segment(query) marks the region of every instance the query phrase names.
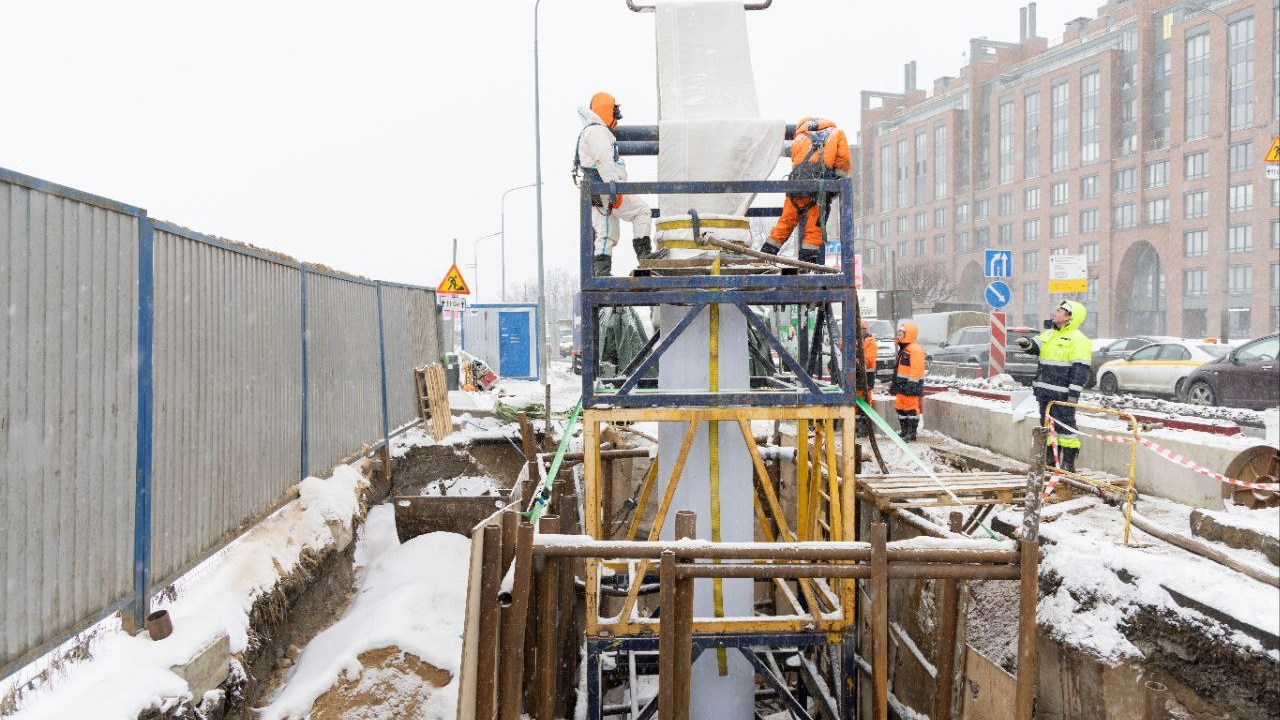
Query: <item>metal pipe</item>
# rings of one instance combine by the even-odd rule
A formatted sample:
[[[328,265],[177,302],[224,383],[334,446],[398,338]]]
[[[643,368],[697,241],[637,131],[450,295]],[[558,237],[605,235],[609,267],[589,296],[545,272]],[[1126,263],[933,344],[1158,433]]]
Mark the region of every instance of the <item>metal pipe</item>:
[[[695,229],[695,242],[700,245],[710,245],[774,263],[820,273],[839,274],[840,269],[818,264],[802,261],[762,252],[742,245],[708,237],[699,237]]]
[[[579,535],[539,535],[534,544],[534,552],[539,555],[564,557],[658,559],[664,550],[673,550],[679,559],[708,560],[817,561],[868,561],[871,557],[871,545],[865,542],[796,542],[784,544],[763,542],[699,543],[665,541],[594,541]],[[918,563],[970,563],[1004,565],[1017,564],[1020,556],[1016,550],[966,548],[962,547],[906,548],[887,548],[886,554],[888,561]]]
[[[520,650],[524,645],[531,580],[531,570],[534,529],[531,523],[521,522],[518,531],[510,600],[503,609],[502,646],[508,650],[499,655],[499,694],[497,702],[499,720],[519,720],[522,707],[521,683],[525,653]]]
[[[477,664],[478,675],[476,683],[476,717],[493,718],[496,679],[495,674],[499,628],[499,607],[497,595],[503,571],[501,564],[502,554],[502,528],[496,524],[488,524],[482,530],[483,547],[481,559],[478,647]]]
[[[951,532],[926,518],[917,515],[903,508],[893,508],[889,511],[894,520],[902,523],[922,533],[933,537],[947,539],[967,539],[963,534]]]
[[[618,125],[612,132],[619,143],[636,142],[656,142],[660,141],[659,132],[659,126],[655,124],[647,125],[633,125]],[[795,124],[785,124],[784,129],[784,140],[793,140],[795,129]]]
[[[679,720],[688,720],[692,688],[692,642],[694,585],[691,579],[683,579],[677,573],[674,597],[675,603],[671,620],[674,624],[674,652],[675,686],[673,698],[676,706],[676,715]],[[676,513],[674,529],[676,539],[694,539],[697,535],[697,515],[694,511],[681,510]]]
[[[542,350],[539,354],[539,383],[548,384],[549,345],[547,337],[548,317],[545,286],[542,189],[540,126],[540,82],[538,40],[538,31],[539,27],[538,12],[541,0],[535,0],[534,15],[534,93],[536,222],[537,258],[539,289],[539,298],[538,305],[540,320],[538,329],[540,334],[538,345]],[[548,423],[551,415],[548,409]]]
[[[1144,685],[1143,720],[1168,720],[1167,703],[1167,687],[1163,684],[1156,681],[1146,681]]]
[[[628,8],[634,12],[652,12],[656,9],[656,4],[638,4],[633,0],[626,0]],[[745,10],[763,10],[768,8],[772,5],[772,0],[761,0],[761,2],[743,4]]]
[[[951,718],[952,697],[954,681],[954,661],[958,612],[958,584],[954,578],[941,581],[939,599],[939,619],[936,661],[935,690],[932,718],[947,720]],[[958,533],[964,520],[961,512],[953,511],[949,515],[950,532]]]
[[[676,680],[675,653],[676,638],[674,618],[669,616],[667,611],[676,607],[676,556],[674,551],[667,550],[662,553],[659,565],[660,591],[660,606],[664,611],[659,623],[659,650],[658,654],[659,666],[658,713],[660,720],[675,720],[676,716],[675,704],[676,700],[675,695]]]
[[[871,617],[873,654],[872,667],[873,696],[872,717],[876,720],[888,720],[888,600],[888,565],[886,548],[888,533],[887,525],[882,522],[871,525],[872,544],[871,571]]]
[[[761,579],[784,578],[818,578],[863,579],[871,577],[871,570],[869,565],[775,564],[681,564],[676,571],[679,578],[746,578]],[[961,564],[905,563],[888,563],[888,578],[896,580],[921,579],[1017,580],[1020,576],[1018,566]]]
[[[554,720],[554,701],[556,696],[558,667],[557,610],[561,598],[557,598],[559,587],[561,559],[556,558],[543,558],[543,564],[536,577],[537,607],[537,631],[534,672],[534,691],[531,716],[536,720]],[[560,518],[554,515],[543,515],[539,522],[539,533],[555,533],[559,532]]]
[[[1153,536],[1200,556],[1209,559],[1272,587],[1280,588],[1280,572],[1238,559],[1201,540],[1180,534],[1151,521],[1135,510],[1131,514],[1131,521],[1134,526]]]

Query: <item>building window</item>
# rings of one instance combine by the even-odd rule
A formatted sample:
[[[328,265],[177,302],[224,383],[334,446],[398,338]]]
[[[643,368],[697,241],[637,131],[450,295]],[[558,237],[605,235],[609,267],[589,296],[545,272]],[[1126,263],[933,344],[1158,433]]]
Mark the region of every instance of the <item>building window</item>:
[[[986,248],[990,247],[990,233],[988,227],[981,227],[976,230],[976,243],[978,248]]]
[[[893,180],[892,149],[888,143],[881,145],[880,151],[881,177],[881,202],[880,207],[881,211],[888,211],[892,209],[892,198],[891,191]],[[888,235],[886,229],[882,236]]]
[[[898,242],[896,246],[896,257],[901,258],[907,258],[908,246],[907,241],[903,240]]]
[[[927,253],[927,242],[925,238],[917,238],[915,241],[915,253],[916,257],[924,257]]]
[[[982,200],[979,200],[974,203],[974,216],[975,222],[989,218],[989,202],[986,198]]]
[[[1028,92],[1024,97],[1024,146],[1023,150],[1024,164],[1024,178],[1032,178],[1039,176],[1039,147],[1040,113],[1039,92]]]
[[[1119,194],[1133,192],[1136,188],[1136,168],[1131,167],[1115,171],[1113,183],[1113,194]]]
[[[1050,251],[1050,256],[1064,256],[1068,254],[1068,248],[1065,246],[1055,246]]]
[[[1199,179],[1207,177],[1207,150],[1184,155],[1185,171],[1185,179],[1190,180]]]
[[[915,203],[920,204],[930,201],[927,196],[928,170],[928,134],[922,131],[915,134]]]
[[[945,227],[946,219],[946,207],[939,207],[934,210],[934,227],[940,228]]]
[[[1244,129],[1253,125],[1254,85],[1254,19],[1250,16],[1230,23],[1228,27],[1229,40],[1228,47],[1228,54],[1230,89],[1230,126],[1232,130]]]
[[[1040,206],[1040,187],[1027,188],[1024,192],[1024,210],[1037,210]]]
[[[926,211],[920,211],[915,214],[914,219],[914,225],[917,230],[927,228],[928,217]]]
[[[1090,209],[1079,212],[1079,233],[1093,233],[1098,231],[1099,221],[1099,211],[1096,209]]]
[[[998,226],[998,241],[1000,245],[1009,245],[1013,243],[1013,223],[1005,223]]]
[[[968,204],[960,204],[955,207],[955,221],[957,224],[967,222],[969,218],[969,208]]]
[[[969,250],[969,236],[967,231],[963,232],[956,233],[956,246],[957,252],[961,252]]]
[[[948,193],[947,170],[948,147],[947,140],[947,128],[945,124],[939,123],[934,130],[934,199],[945,199]]]
[[[1051,89],[1051,172],[1060,172],[1067,168],[1069,157],[1069,118],[1068,113],[1069,85],[1067,81],[1061,81],[1054,84]]]
[[[946,254],[946,235],[935,235],[933,244],[934,250],[934,254],[938,256],[942,256]]]
[[[1136,224],[1136,215],[1134,202],[1116,206],[1115,205],[1113,227],[1117,229],[1133,228]]]
[[[1084,200],[1096,198],[1099,191],[1098,174],[1081,177],[1080,184],[1080,199]]]
[[[1097,242],[1091,242],[1089,243],[1084,243],[1080,245],[1080,253],[1086,256],[1088,265],[1094,265],[1098,263],[1099,255],[1099,246]]]
[[[1274,179],[1270,181],[1271,199],[1271,206],[1280,207],[1280,179]]]
[[[1006,193],[998,196],[998,210],[1000,215],[1006,215],[1011,213],[1013,208],[1012,203],[1012,193]]]
[[[1253,237],[1251,225],[1241,225],[1237,226],[1231,226],[1228,231],[1228,249],[1229,253],[1234,253],[1251,252],[1253,249]]]
[[[1039,218],[1033,218],[1024,221],[1024,241],[1030,242],[1039,240],[1040,235],[1039,222]]]
[[[1252,166],[1253,146],[1252,140],[1233,144],[1229,147],[1229,168],[1231,172],[1235,172],[1248,169]]]
[[[1160,198],[1156,199],[1145,201],[1144,211],[1145,221],[1148,224],[1163,224],[1169,222],[1169,203],[1168,198]]]
[[[1099,116],[1100,78],[1099,72],[1095,70],[1081,75],[1081,164],[1088,164],[1098,161],[1100,153],[1100,120]]]
[[[1024,310],[1028,313],[1034,313],[1038,303],[1038,283],[1032,282],[1022,284],[1022,291]]]
[[[998,111],[999,157],[999,180],[1001,184],[1012,182],[1014,175],[1014,129],[1013,125],[1014,105],[1013,100],[1007,100],[1000,103]]]
[[[908,229],[908,220],[907,216],[899,216],[896,222],[897,234],[901,235],[906,233]]]
[[[1168,77],[1172,71],[1172,60],[1171,51],[1166,51],[1155,56],[1154,61],[1154,77],[1157,79]]]
[[[1208,191],[1201,190],[1199,191],[1193,191],[1184,193],[1184,217],[1188,219],[1204,217],[1208,215]]]
[[[1189,269],[1184,271],[1183,295],[1187,297],[1201,297],[1207,295],[1207,286],[1208,274],[1206,269]]]
[[[864,260],[864,264],[868,266],[874,266],[876,262],[876,246],[872,246],[865,249],[863,253]]]
[[[1185,140],[1193,140],[1208,136],[1209,108],[1209,36],[1207,31],[1185,39]]]
[[[897,141],[897,208],[904,208],[908,206],[908,183],[910,163],[909,154],[909,144],[907,138],[903,137]]]
[[[1229,267],[1228,280],[1228,292],[1232,294],[1247,294],[1252,292],[1252,265],[1233,265]]]
[[[1169,161],[1162,161],[1150,163],[1145,166],[1146,176],[1146,188],[1152,188],[1163,187],[1167,185],[1169,180]]]
[[[1033,273],[1038,271],[1038,250],[1032,250],[1023,252],[1023,271],[1029,273]]]
[[[1184,257],[1191,258],[1203,257],[1207,255],[1208,235],[1206,230],[1184,231]]]
[[[1058,205],[1065,204],[1069,199],[1069,185],[1067,181],[1051,183],[1051,205]]]
[[[886,239],[890,236],[891,232],[891,221],[886,219],[886,220],[881,221],[881,238]]]
[[[1273,219],[1270,224],[1271,249],[1280,249],[1280,219]]]
[[[1253,205],[1253,187],[1252,183],[1245,183],[1229,186],[1228,205],[1230,212],[1239,212],[1252,209]]]
[[[1056,215],[1051,217],[1051,237],[1057,238],[1066,236],[1068,232],[1068,218],[1066,214]]]

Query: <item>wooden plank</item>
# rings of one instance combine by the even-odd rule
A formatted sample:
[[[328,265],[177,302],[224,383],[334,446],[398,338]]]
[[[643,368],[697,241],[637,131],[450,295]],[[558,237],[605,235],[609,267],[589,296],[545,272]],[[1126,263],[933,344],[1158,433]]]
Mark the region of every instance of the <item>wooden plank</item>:
[[[420,369],[425,379],[429,404],[429,417],[424,422],[429,419],[433,438],[438,441],[442,440],[452,432],[452,422],[451,411],[448,401],[448,392],[445,382],[444,368],[439,362]]]

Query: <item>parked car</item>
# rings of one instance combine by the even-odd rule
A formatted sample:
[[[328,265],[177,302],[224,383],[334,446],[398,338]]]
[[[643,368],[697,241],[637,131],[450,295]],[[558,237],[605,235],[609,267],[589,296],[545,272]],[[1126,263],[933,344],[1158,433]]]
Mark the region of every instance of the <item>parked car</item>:
[[[1188,340],[1175,340],[1151,344],[1131,353],[1122,359],[1105,362],[1098,369],[1098,388],[1105,394],[1132,393],[1171,396],[1181,395],[1186,379],[1195,369],[1208,362],[1227,355],[1229,350],[1228,346]]]
[[[1252,340],[1220,357],[1197,368],[1187,376],[1182,395],[1186,402],[1201,405],[1222,405],[1265,409],[1280,406],[1280,334],[1273,334]]]
[[[937,347],[926,352],[927,362],[976,363],[984,367],[988,364],[990,343],[990,328],[986,326],[969,326],[956,331]],[[1033,381],[1036,373],[1037,357],[1029,354],[1017,347],[1017,342],[1021,337],[1034,338],[1038,333],[1033,328],[1012,327],[1007,329],[1006,373],[1019,382],[1026,383]]]
[[[1137,350],[1155,343],[1172,341],[1180,339],[1168,336],[1132,336],[1124,338],[1112,340],[1101,347],[1095,346],[1091,361],[1091,374],[1085,385],[1087,389],[1095,386],[1098,368],[1103,364],[1112,360],[1120,359]]]

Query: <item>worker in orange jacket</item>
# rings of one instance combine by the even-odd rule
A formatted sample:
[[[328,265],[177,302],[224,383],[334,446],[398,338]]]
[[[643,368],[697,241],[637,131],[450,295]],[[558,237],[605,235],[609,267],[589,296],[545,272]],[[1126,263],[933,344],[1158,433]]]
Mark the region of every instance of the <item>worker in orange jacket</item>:
[[[867,331],[868,326],[866,320],[859,320],[859,334],[861,338],[861,353],[858,359],[857,372],[855,376],[855,383],[857,396],[869,405],[872,400],[872,393],[876,379],[876,366],[878,351],[878,344],[874,335]],[[859,412],[856,422],[856,431],[858,435],[867,435],[870,429],[867,424],[867,418]]]
[[[851,171],[851,158],[846,135],[833,121],[823,118],[806,118],[797,123],[791,147],[792,171],[789,179],[796,180],[848,178]],[[787,194],[780,219],[761,248],[762,252],[776,255],[799,225],[802,229],[801,241],[797,254],[798,259],[819,264],[824,262],[823,229],[826,225],[834,195],[826,195],[820,204],[816,193]]]
[[[926,351],[916,342],[918,335],[918,327],[914,322],[907,321],[902,323],[897,333],[898,363],[889,391],[896,396],[894,406],[898,416],[902,440],[913,441],[917,439],[917,432],[922,413],[922,400],[924,385]]]

